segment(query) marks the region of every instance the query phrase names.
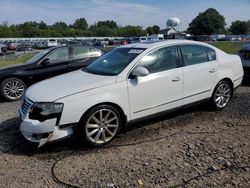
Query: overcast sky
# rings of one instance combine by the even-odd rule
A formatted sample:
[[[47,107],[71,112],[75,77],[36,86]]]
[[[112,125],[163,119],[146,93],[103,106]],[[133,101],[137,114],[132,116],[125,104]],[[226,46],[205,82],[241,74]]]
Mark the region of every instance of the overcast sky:
[[[197,16],[199,12],[202,12],[211,7],[217,9],[226,19],[227,26],[230,26],[231,22],[237,20],[250,20],[250,0],[121,0],[117,1],[113,0],[38,0],[0,0],[0,23],[7,21],[12,24],[22,23],[26,21],[36,21],[38,22],[43,21],[48,24],[52,24],[58,21],[62,21],[71,24],[78,18],[85,17],[89,25],[101,20],[114,20],[120,25],[139,25],[145,27],[150,26],[155,24],[160,26],[161,28],[165,28],[167,19],[174,16],[180,18],[181,22],[179,29],[182,30],[186,29],[193,18]]]

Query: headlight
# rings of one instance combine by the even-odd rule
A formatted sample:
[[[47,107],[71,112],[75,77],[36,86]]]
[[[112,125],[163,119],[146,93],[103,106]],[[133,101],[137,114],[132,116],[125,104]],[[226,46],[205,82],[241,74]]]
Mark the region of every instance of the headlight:
[[[63,104],[61,103],[34,103],[29,113],[29,118],[31,119],[38,120],[42,122],[48,119],[52,119],[56,118],[59,119],[61,115],[63,108]]]

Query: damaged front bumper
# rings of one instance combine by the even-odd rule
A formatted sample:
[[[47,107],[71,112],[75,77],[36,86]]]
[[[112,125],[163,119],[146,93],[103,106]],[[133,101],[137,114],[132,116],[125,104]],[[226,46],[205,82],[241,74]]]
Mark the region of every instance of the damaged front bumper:
[[[22,114],[21,110],[19,111],[22,122],[20,126],[20,130],[22,134],[28,141],[39,144],[38,147],[40,147],[49,142],[61,139],[72,135],[74,130],[70,127],[66,128],[60,128],[57,124],[57,120],[56,118],[47,120],[43,122],[41,122],[37,120],[29,119],[26,115]]]

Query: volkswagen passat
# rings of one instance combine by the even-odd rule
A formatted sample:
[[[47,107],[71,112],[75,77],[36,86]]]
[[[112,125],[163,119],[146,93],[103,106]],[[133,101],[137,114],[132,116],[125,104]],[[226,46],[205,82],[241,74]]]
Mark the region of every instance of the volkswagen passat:
[[[140,43],[128,45],[116,48],[110,52],[102,56],[84,69],[69,73],[43,81],[32,86],[27,91],[19,112],[21,116],[22,121],[20,129],[25,138],[30,141],[37,143],[41,146],[45,143],[64,138],[71,135],[75,132],[79,134],[83,141],[93,146],[98,146],[110,142],[127,123],[164,112],[186,106],[201,101],[209,100],[215,109],[220,110],[227,106],[232,96],[234,90],[241,84],[243,75],[243,70],[240,58],[236,55],[230,55],[208,44],[197,42],[181,40],[168,40],[170,41]]]

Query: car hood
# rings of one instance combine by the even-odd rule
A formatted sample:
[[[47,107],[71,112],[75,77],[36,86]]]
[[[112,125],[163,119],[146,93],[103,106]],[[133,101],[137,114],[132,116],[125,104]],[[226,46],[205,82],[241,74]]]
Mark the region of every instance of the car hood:
[[[81,70],[77,70],[79,71],[76,71],[65,74],[48,79],[37,83],[28,88],[26,92],[26,97],[35,102],[52,102],[65,97],[78,93],[104,86],[111,84],[116,82],[116,76],[104,76],[87,73]]]
[[[28,65],[26,64],[14,64],[16,65],[11,65],[0,68],[0,72],[12,72],[10,71],[21,69],[26,67]]]

